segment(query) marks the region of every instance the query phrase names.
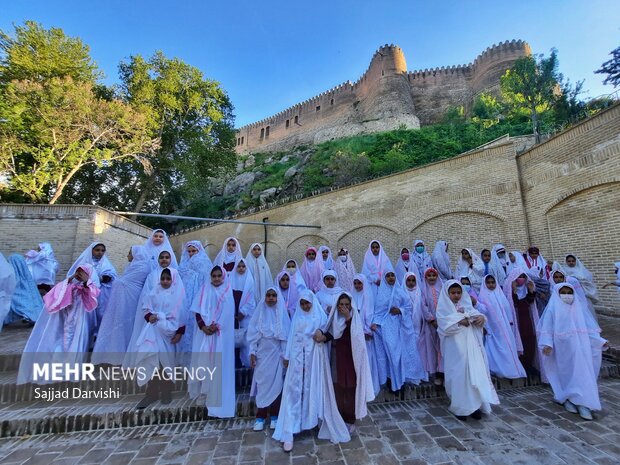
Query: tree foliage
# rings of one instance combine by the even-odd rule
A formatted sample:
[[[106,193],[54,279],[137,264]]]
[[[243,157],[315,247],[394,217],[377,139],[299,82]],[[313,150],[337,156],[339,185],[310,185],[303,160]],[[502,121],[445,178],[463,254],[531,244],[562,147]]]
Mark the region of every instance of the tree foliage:
[[[607,75],[602,83],[606,84],[610,84],[615,87],[618,87],[620,84],[620,46],[611,52],[612,58],[602,64],[600,69],[598,69],[595,73]]]

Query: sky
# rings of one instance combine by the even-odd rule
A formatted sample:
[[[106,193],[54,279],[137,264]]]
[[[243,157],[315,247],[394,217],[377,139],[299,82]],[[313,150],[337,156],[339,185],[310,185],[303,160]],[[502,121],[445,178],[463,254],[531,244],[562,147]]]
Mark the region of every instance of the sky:
[[[198,0],[28,0],[0,0],[0,30],[11,33],[14,24],[33,19],[46,26],[62,28],[67,35],[80,37],[91,48],[91,55],[106,75],[105,83],[112,84],[118,81],[118,63],[132,55],[149,56],[160,49],[169,57],[177,57],[198,68],[208,77],[219,82],[229,95],[234,106],[237,127],[262,119],[348,80],[356,81],[366,69],[375,50],[384,43],[399,45],[404,52],[409,70],[413,70],[470,63],[487,47],[506,40],[521,39],[529,43],[534,53],[548,55],[552,47],[557,47],[561,72],[573,82],[585,79],[586,98],[612,93],[614,88],[602,84],[604,77],[593,73],[620,43],[620,0],[463,0],[459,1],[379,0],[315,0],[311,1],[239,0],[220,1]]]

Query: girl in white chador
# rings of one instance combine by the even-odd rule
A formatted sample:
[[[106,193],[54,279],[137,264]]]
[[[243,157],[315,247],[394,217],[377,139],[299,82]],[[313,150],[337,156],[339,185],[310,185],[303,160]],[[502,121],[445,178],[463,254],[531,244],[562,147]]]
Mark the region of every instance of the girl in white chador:
[[[320,246],[318,252],[318,259],[322,260],[324,270],[334,270],[334,261],[331,250],[328,246]]]
[[[255,302],[257,305],[265,294],[266,290],[274,284],[272,274],[268,262],[267,262],[264,254],[262,245],[259,243],[253,243],[250,247],[245,259],[246,264],[254,279],[254,292]]]
[[[349,254],[347,249],[341,248],[337,258],[334,262],[334,269],[337,275],[339,284],[345,291],[352,292],[353,288],[353,280],[356,273],[356,269],[352,259]]]
[[[234,237],[228,237],[224,242],[222,248],[216,257],[213,263],[215,265],[220,266],[228,273],[232,272],[238,261],[243,259],[240,242]]]
[[[461,256],[459,259],[456,269],[455,276],[460,278],[465,276],[469,278],[471,285],[477,293],[479,292],[484,274],[485,265],[478,255],[470,248],[464,248],[461,252]]]
[[[367,278],[370,284],[373,297],[376,298],[378,288],[387,272],[396,272],[389,258],[378,240],[372,240],[365,254],[362,268],[362,272]]]
[[[564,405],[567,411],[578,414],[586,420],[593,420],[591,410],[601,410],[597,381],[601,363],[602,351],[606,349],[607,341],[600,336],[601,330],[582,299],[578,297],[573,286],[567,283],[559,283],[554,286],[550,300],[537,326],[538,347],[542,350],[541,361],[548,379],[552,387],[555,401]]]
[[[121,276],[114,280],[106,308],[100,325],[98,337],[95,344],[91,361],[95,364],[108,363],[114,365],[121,365],[130,342],[135,321],[138,301],[146,279],[151,270],[149,258],[143,246],[132,246],[128,255],[129,263]]]
[[[323,271],[325,270],[323,261],[321,257],[317,257],[317,250],[313,247],[309,247],[306,251],[304,260],[301,266],[300,273],[308,289],[312,290],[313,292],[317,292],[321,287],[321,279]]]
[[[594,282],[592,274],[575,254],[568,254],[565,258],[565,262],[562,266],[563,271],[568,275],[578,280],[587,298],[586,302],[591,313],[595,320],[598,319],[593,305],[599,302],[596,285]]]
[[[297,300],[300,291],[294,283],[294,274],[292,275],[287,271],[281,271],[276,278],[276,282],[274,285],[283,299],[283,304],[287,310],[288,314],[292,318],[296,309]]]
[[[439,272],[439,276],[441,280],[445,280],[452,279],[453,275],[450,263],[450,258],[448,254],[448,242],[439,239],[436,243],[431,256],[434,270],[435,269]]]
[[[98,307],[92,315],[94,319],[92,330],[97,333],[109,298],[113,283],[117,276],[116,270],[106,255],[106,247],[103,243],[97,242],[93,242],[90,246],[85,249],[69,270],[68,276],[74,275],[79,265],[84,264],[91,264],[97,273],[99,279],[101,292],[98,298]]]
[[[463,422],[469,416],[480,420],[482,412],[490,413],[492,406],[500,403],[492,383],[483,342],[483,327],[485,323],[485,317],[473,307],[469,294],[463,291],[462,285],[457,280],[449,280],[443,286],[437,308],[438,333],[440,337],[442,354],[444,358],[445,390],[451,401],[449,410]]]
[[[14,269],[0,252],[0,332],[2,329],[3,323],[10,310],[12,297],[17,284]]]
[[[183,309],[185,294],[184,288],[177,270],[172,268],[166,268],[160,272],[160,281],[149,293],[143,303],[143,314],[142,329],[134,346],[128,349],[136,353],[136,363],[138,367],[142,367],[147,375],[153,375],[163,369],[172,369],[175,365],[175,347],[172,340],[179,326],[179,319]],[[174,382],[159,375],[150,379],[138,377],[138,382],[140,386],[147,384],[145,396],[136,407],[142,409],[159,399],[164,404],[170,404]]]
[[[281,407],[273,438],[282,442],[285,451],[290,452],[293,447],[293,435],[302,431],[314,428],[321,420],[321,427],[318,435],[319,439],[328,439],[335,443],[350,441],[350,434],[337,408],[333,386],[327,346],[321,341],[325,338],[321,330],[326,327],[327,316],[312,292],[305,289],[300,295],[296,311],[293,317],[285,354],[285,366],[288,366],[283,389]]]
[[[144,245],[152,270],[158,269],[158,258],[161,252],[165,250],[171,252],[171,267],[176,269],[178,266],[177,260],[165,231],[161,229],[155,229],[147,240]]]
[[[59,264],[55,257],[51,244],[46,242],[38,244],[37,250],[30,250],[25,255],[26,262],[36,284],[46,292],[56,283],[56,273],[58,272]]]
[[[53,362],[64,363],[80,363],[86,361],[91,341],[93,320],[89,315],[97,306],[97,298],[100,292],[97,274],[91,264],[84,264],[78,267],[75,274],[57,284],[44,297],[44,310],[37,321],[30,335],[21,359],[17,384],[33,382],[33,363],[49,363]],[[37,384],[44,384],[46,380],[38,380]]]
[[[195,314],[197,326],[193,341],[191,368],[195,370],[209,368],[215,368],[213,381],[208,377],[204,380],[195,379],[188,382],[190,398],[194,399],[202,395],[206,395],[206,404],[209,416],[221,418],[231,418],[235,416],[236,397],[235,380],[235,340],[234,336],[235,316],[235,306],[232,290],[231,280],[227,279],[225,270],[216,264],[210,272],[210,282],[203,285],[192,306],[192,310]],[[221,354],[221,366],[217,366],[218,354]]]
[[[387,376],[391,382],[391,391],[399,391],[406,382],[417,384],[421,381],[428,379],[421,360],[417,346],[417,338],[414,332],[412,314],[413,310],[411,300],[406,292],[397,283],[394,271],[389,271],[385,275],[377,293],[373,323],[377,325],[375,335],[382,344],[387,358]],[[380,372],[380,380],[383,381],[383,374]]]
[[[373,324],[374,310],[374,298],[367,279],[365,275],[359,273],[354,276],[354,289],[352,293],[353,301],[360,314],[364,327],[364,331],[369,362],[373,385],[373,391],[376,398],[381,388],[381,383],[379,378],[378,357],[379,350],[382,355],[382,360],[384,363],[386,359],[383,347],[377,348],[377,340],[374,336],[374,332],[378,327]]]
[[[275,287],[269,287],[256,308],[248,326],[247,337],[250,355],[250,364],[254,370],[250,395],[256,397],[257,416],[254,426],[254,431],[263,431],[266,418],[270,416],[270,428],[275,430],[281,403],[281,397],[284,381],[284,358],[290,326],[290,318],[281,296]]]
[[[499,377],[513,379],[526,377],[526,372],[520,361],[513,327],[516,325],[516,317],[506,297],[498,284],[498,280],[493,275],[488,275],[484,278],[479,295],[479,301],[483,304],[482,308],[487,320],[486,325],[487,333],[485,341],[485,347],[489,364],[490,372]]]
[[[244,259],[240,259],[237,263],[234,270],[228,275],[231,279],[232,283],[232,292],[235,304],[235,330],[236,364],[239,368],[241,364],[246,367],[250,366],[249,354],[248,347],[245,336],[250,319],[256,306],[256,302],[254,296],[254,289],[255,289],[253,276],[247,267]]]
[[[407,272],[412,271],[418,272],[417,267],[410,259],[410,252],[408,248],[402,248],[399,258],[396,263],[395,268],[395,273],[399,284],[403,284],[402,283],[404,276]]]
[[[432,258],[426,250],[425,246],[424,241],[418,239],[414,241],[413,245],[414,245],[413,251],[411,257],[412,264],[414,264],[417,269],[415,274],[422,277],[427,269],[433,267]]]
[[[509,257],[504,246],[501,244],[495,244],[491,251],[490,274],[495,277],[500,288],[504,286],[503,285],[507,276],[508,272]]]
[[[364,334],[364,323],[350,293],[343,292],[338,297],[329,315],[327,325],[324,331],[325,341],[332,341],[331,355],[335,396],[339,412],[351,433],[355,430],[355,421],[364,418],[367,414],[367,404],[375,398]]]
[[[336,298],[344,291],[338,284],[337,276],[335,271],[327,269],[322,273],[322,282],[319,290],[316,294],[317,299],[327,314],[329,314],[335,305]]]
[[[292,260],[287,260],[281,271],[285,271],[288,272],[290,279],[290,283],[296,287],[299,292],[307,288],[307,286],[296,261],[291,259]]]

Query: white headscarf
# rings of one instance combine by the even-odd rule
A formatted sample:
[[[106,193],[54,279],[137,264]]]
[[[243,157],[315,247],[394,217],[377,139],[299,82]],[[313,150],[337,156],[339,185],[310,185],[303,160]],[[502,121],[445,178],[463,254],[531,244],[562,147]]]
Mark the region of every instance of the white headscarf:
[[[169,252],[171,256],[171,262],[170,267],[177,268],[178,266],[177,260],[167,234],[163,229],[156,229],[152,231],[150,236],[145,243],[144,246],[150,258],[151,262],[151,269],[157,269],[159,265],[158,262],[159,254],[164,250]],[[156,232],[160,232],[163,233],[164,237],[162,244],[158,245],[153,245],[153,237]]]
[[[316,292],[320,289],[321,281],[321,277],[324,270],[324,263],[315,247],[309,247],[304,255],[304,259],[300,271],[303,278],[306,284],[311,290]],[[316,256],[312,261],[307,258],[307,253],[312,250],[315,252]]]
[[[442,280],[446,280],[451,279],[453,275],[450,263],[450,258],[447,252],[448,244],[446,241],[440,240],[436,242],[436,243],[433,251],[431,257],[434,268],[439,272],[439,276]]]
[[[458,323],[465,318],[470,318],[476,316],[481,315],[473,306],[470,295],[464,290],[461,283],[456,280],[448,280],[443,286],[438,302],[437,309],[437,314],[438,332],[440,336],[444,337],[448,335],[448,328]],[[462,295],[459,301],[455,304],[451,301],[448,290],[455,284],[462,288]]]
[[[523,270],[527,271],[528,269],[527,265],[523,256],[523,253],[517,250],[514,250],[507,254],[507,275],[511,273],[515,268],[519,268]],[[512,254],[515,258],[515,263],[511,262],[509,255]]]
[[[470,268],[469,263],[460,256],[458,262],[455,275],[460,277],[469,276],[472,270],[481,276],[484,269],[484,264],[479,256],[470,248],[465,248],[468,252],[472,258],[472,264]]]
[[[352,259],[348,253],[348,249],[341,249],[347,252],[346,258],[347,258],[346,262],[342,262],[340,254],[334,262],[334,269],[337,274],[340,286],[346,291],[351,292],[353,291],[353,280],[356,273],[356,269]]]
[[[413,326],[418,332],[421,326],[423,298],[422,297],[421,283],[419,278],[415,272],[407,272],[403,278],[401,285],[402,289],[409,298],[412,304],[412,312]],[[416,281],[415,287],[411,289],[407,286],[406,281],[410,276],[414,276]]]
[[[238,261],[242,259],[243,257],[240,243],[237,238],[233,237],[226,238],[220,251],[217,255],[213,263],[221,266],[225,264],[234,262],[236,267]],[[236,247],[234,252],[230,253],[227,249],[227,244],[231,239],[236,243]]]
[[[255,298],[258,303],[265,294],[267,289],[273,285],[273,277],[268,263],[264,255],[264,251],[262,245],[259,243],[253,243],[250,247],[245,259],[245,262],[254,279],[255,289]],[[256,258],[253,254],[253,250],[255,247],[259,247],[261,251],[260,257]]]
[[[301,289],[296,286],[294,275],[293,278],[288,271],[284,270],[277,274],[275,285],[271,287],[275,287],[279,292],[280,297],[282,297],[288,312],[291,317],[292,317],[295,311],[299,295],[300,290],[305,288],[305,286]],[[287,290],[283,290],[280,286],[280,282],[281,278],[285,275],[289,277],[289,287]],[[286,296],[286,299],[283,297]]]
[[[329,269],[333,269],[334,265],[334,262],[331,250],[328,246],[323,245],[319,247],[318,253],[317,255],[317,259],[321,258],[320,259],[323,263],[324,269],[328,270]],[[323,250],[327,250],[328,252],[328,256],[327,260],[323,260],[322,254]]]
[[[414,268],[417,275],[418,272],[417,267],[411,260],[411,251],[407,248],[402,248],[397,261],[395,268],[395,272],[398,282],[402,283],[403,278],[408,271],[413,271]],[[406,250],[409,255],[409,260],[405,261],[402,257],[403,251]]]
[[[304,279],[301,273],[300,267],[297,262],[297,260],[289,259],[285,261],[281,271],[286,271],[289,275],[292,284],[296,285],[299,292],[307,287]],[[295,272],[292,276],[286,265],[290,262],[295,263]]]
[[[25,255],[26,262],[36,284],[54,285],[56,280],[56,273],[58,272],[59,264],[55,257],[52,247],[50,243],[45,242],[38,244],[40,251],[32,250],[28,251]]]
[[[372,240],[369,245],[365,253],[363,265],[362,269],[362,273],[368,277],[369,281],[373,279],[371,276],[375,276],[381,281],[387,272],[396,272],[380,241],[376,240]],[[378,243],[380,248],[378,255],[376,256],[372,253],[371,246],[374,242]],[[375,279],[372,284],[377,280]]]
[[[168,318],[173,318],[179,321],[181,310],[183,305],[185,294],[184,286],[180,277],[178,270],[169,267],[161,270],[160,277],[164,270],[167,270],[171,273],[172,281],[171,285],[167,290],[162,287],[160,282],[151,289],[143,304],[144,308],[156,313],[158,309],[164,309]]]
[[[244,259],[240,259],[236,264],[235,267],[231,273],[229,273],[229,278],[231,278],[232,284],[232,289],[236,291],[242,291],[242,299],[239,305],[239,309],[242,310],[247,304],[251,303],[251,307],[255,307],[254,290],[254,280],[250,269],[246,266],[246,270],[244,274],[240,274],[237,269],[240,262],[246,263]],[[244,310],[243,314],[247,314]]]
[[[179,266],[179,269],[189,269],[194,271],[200,275],[201,279],[200,284],[210,279],[209,273],[213,266],[213,265],[202,244],[197,240],[192,240],[187,242],[183,245],[183,249]],[[187,249],[191,246],[196,248],[199,252],[190,257]]]
[[[508,253],[505,248],[502,244],[497,244],[492,247],[491,253],[491,260],[489,264],[489,272],[497,279],[499,286],[503,285],[507,275],[508,266],[509,260]],[[505,251],[504,259],[501,259],[497,253],[501,250]]]
[[[575,254],[567,254],[565,257],[565,263],[561,265],[563,269],[567,275],[574,277],[581,282],[586,281],[593,282],[593,276],[592,274]],[[569,267],[566,261],[570,255],[576,259],[576,265],[573,267]]]
[[[516,322],[516,317],[513,312],[513,310],[504,293],[497,278],[493,276],[496,280],[496,285],[495,289],[491,291],[486,284],[486,278],[493,275],[486,275],[483,279],[478,298],[486,307],[500,311],[502,311],[506,317],[508,321]]]
[[[253,332],[259,333],[259,337],[279,339],[281,341],[287,341],[290,330],[291,321],[282,296],[275,286],[271,286],[266,290],[254,312],[248,330],[247,340],[253,339]],[[270,290],[276,292],[277,296],[277,300],[275,308],[267,306],[265,302],[266,293]]]
[[[81,254],[68,271],[67,277],[72,276],[82,264],[88,264],[93,266],[97,273],[100,280],[104,276],[109,276],[115,278],[117,274],[115,269],[105,253],[98,261],[93,258],[93,249],[98,245],[106,246],[101,242],[92,242]]]
[[[291,322],[291,334],[298,333],[302,333],[307,336],[311,336],[315,333],[316,329],[320,329],[325,327],[327,320],[327,316],[320,303],[313,292],[308,289],[306,289],[300,293],[297,301],[295,313]],[[300,301],[304,300],[309,302],[313,305],[311,309],[308,313],[301,309]],[[289,345],[294,338],[290,337],[288,338]],[[288,349],[286,353],[290,353]]]
[[[544,273],[546,272],[547,263],[546,261],[540,252],[536,260],[532,259],[529,253],[529,248],[527,254],[524,259],[527,269],[530,269],[529,273],[533,273],[536,277],[540,277],[540,272],[543,271],[543,278],[545,277]]]
[[[0,252],[0,332],[4,321],[10,310],[11,302],[16,285],[16,279],[14,269]]]
[[[417,265],[418,273],[419,275],[423,275],[427,269],[433,267],[433,263],[431,257],[427,251],[425,246],[424,241],[417,239],[413,243],[413,247],[412,254],[410,260]],[[418,245],[424,246],[424,251],[421,253],[417,252],[416,247]]]
[[[354,276],[354,280],[359,280],[363,285],[362,291],[357,291],[354,287],[352,294],[356,307],[361,314],[364,325],[364,330],[366,334],[372,334],[372,330],[370,328],[372,324],[374,313],[374,297],[367,278],[364,274],[359,273]]]

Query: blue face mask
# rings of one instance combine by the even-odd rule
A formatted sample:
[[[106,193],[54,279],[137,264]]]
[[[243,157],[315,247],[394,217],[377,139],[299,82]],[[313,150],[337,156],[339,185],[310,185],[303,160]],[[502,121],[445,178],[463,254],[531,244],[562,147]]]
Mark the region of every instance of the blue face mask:
[[[416,246],[415,249],[417,253],[423,253],[425,249],[425,247],[423,246]]]
[[[462,284],[463,289],[465,292],[469,292],[471,288],[471,285],[466,284]]]

